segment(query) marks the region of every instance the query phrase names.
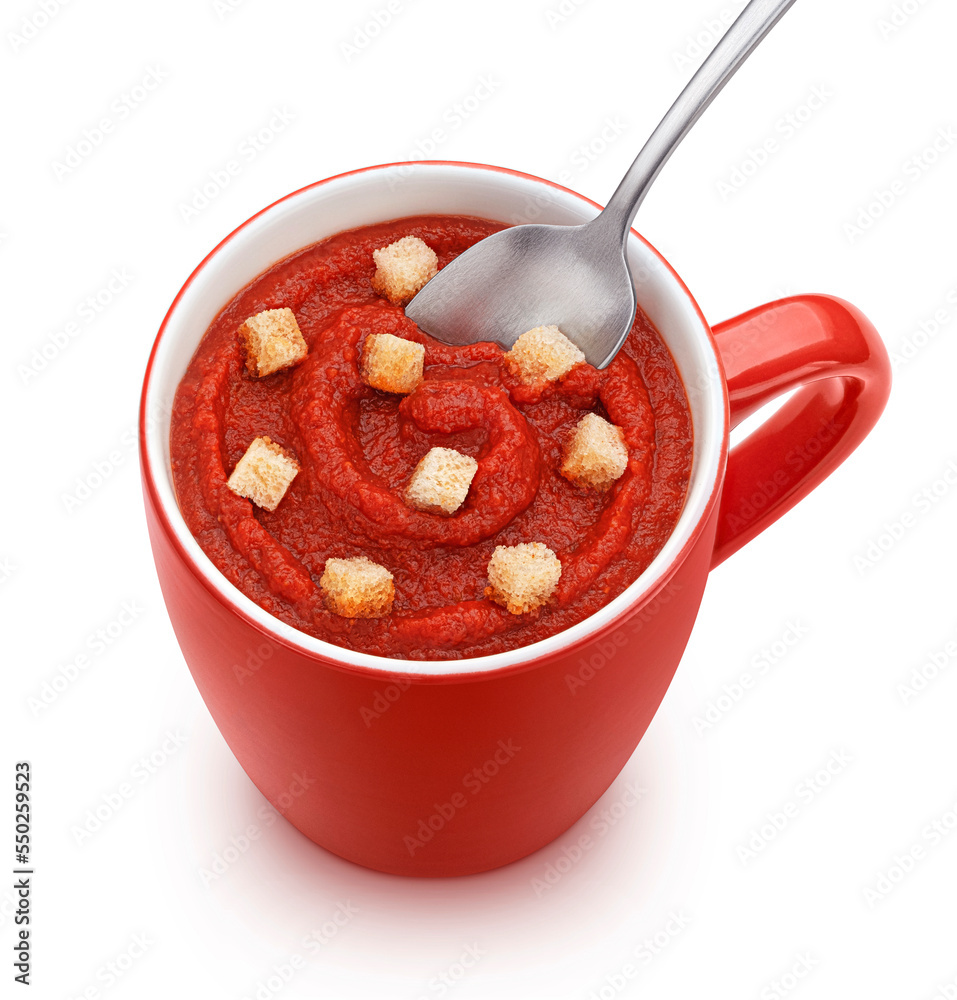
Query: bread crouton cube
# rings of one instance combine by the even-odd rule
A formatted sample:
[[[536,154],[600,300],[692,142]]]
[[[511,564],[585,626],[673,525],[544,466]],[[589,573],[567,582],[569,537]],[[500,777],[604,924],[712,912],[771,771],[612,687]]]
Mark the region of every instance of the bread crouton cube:
[[[300,469],[299,465],[291,455],[267,436],[255,438],[235,467],[227,482],[228,487],[240,496],[250,499],[254,504],[268,511],[274,511],[284,496],[288,488]]]
[[[624,473],[628,463],[628,452],[622,429],[593,413],[587,413],[579,421],[572,437],[566,445],[560,472],[564,477],[577,485],[606,490]]]
[[[585,354],[554,325],[535,327],[522,334],[504,356],[506,362],[519,379],[527,384],[545,381],[556,381],[564,376],[576,365],[585,361]]]
[[[383,391],[404,394],[412,392],[423,379],[425,349],[422,345],[388,334],[369,334],[363,343],[360,367],[361,377],[367,385]]]
[[[512,614],[521,614],[537,609],[548,601],[556,588],[561,574],[561,562],[552,550],[542,543],[535,542],[506,546],[497,546],[488,565],[488,578],[490,586],[486,588],[485,595],[495,602],[504,606]]]
[[[298,363],[306,357],[308,349],[292,309],[281,308],[262,311],[247,319],[238,330],[245,349],[247,370],[253,377],[262,378]]]
[[[390,614],[395,594],[392,574],[382,566],[363,556],[346,559],[331,558],[326,561],[320,583],[327,609],[333,613],[348,618],[377,618]]]
[[[449,515],[454,514],[465,500],[470,486],[478,467],[477,460],[453,449],[434,447],[418,462],[406,490],[405,498],[410,507],[431,513]]]
[[[438,271],[438,258],[434,251],[420,238],[413,236],[406,236],[387,246],[373,251],[376,270],[372,280],[373,289],[394,304],[405,305]]]

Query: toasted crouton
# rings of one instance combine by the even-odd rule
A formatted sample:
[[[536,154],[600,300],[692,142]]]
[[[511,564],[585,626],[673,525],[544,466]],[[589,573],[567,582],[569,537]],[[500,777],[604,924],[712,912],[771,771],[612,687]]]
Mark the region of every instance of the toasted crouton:
[[[264,310],[247,319],[238,330],[245,348],[247,372],[254,377],[261,378],[299,363],[307,356],[308,349],[292,310],[288,308]]]
[[[408,394],[416,388],[423,378],[425,349],[422,345],[388,334],[369,334],[363,343],[361,361],[361,375],[364,382],[371,387],[393,393]]]
[[[536,609],[547,602],[557,586],[562,571],[561,562],[552,550],[541,542],[523,543],[512,546],[497,546],[488,565],[488,578],[490,586],[484,591],[487,597],[506,608],[511,614],[522,614]]]
[[[478,467],[476,459],[452,449],[433,447],[418,463],[405,492],[406,502],[416,509],[432,513],[450,515],[454,513],[465,500],[470,486]]]
[[[292,456],[268,437],[255,438],[234,469],[227,482],[228,487],[234,492],[249,499],[258,506],[269,511],[274,511],[284,496],[289,486],[301,468]]]
[[[395,594],[392,574],[382,566],[362,556],[347,559],[333,558],[327,560],[320,581],[327,609],[335,614],[349,618],[378,618],[390,613]]]
[[[544,381],[556,381],[568,373],[575,365],[585,361],[585,355],[554,325],[536,327],[522,334],[515,342],[510,351],[504,355],[505,361],[520,380],[528,384]]]
[[[624,473],[628,462],[628,452],[622,430],[596,414],[587,412],[578,422],[574,434],[566,446],[560,473],[576,485],[592,487],[599,490],[606,490]]]
[[[407,303],[438,271],[438,258],[434,251],[419,237],[407,236],[387,246],[373,251],[376,270],[372,280],[373,289],[383,295],[392,303],[400,305]]]

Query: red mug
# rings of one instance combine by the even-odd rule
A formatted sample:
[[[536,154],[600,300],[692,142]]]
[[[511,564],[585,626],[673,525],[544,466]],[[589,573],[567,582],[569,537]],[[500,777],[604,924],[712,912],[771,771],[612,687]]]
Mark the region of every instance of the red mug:
[[[578,625],[542,641],[503,653],[450,661],[407,661],[354,652],[301,633],[259,608],[216,569],[189,532],[175,501],[169,460],[169,411],[175,389],[204,331],[232,294],[280,258],[339,231],[416,214],[465,214],[503,221],[576,224],[594,217],[599,206],[559,185],[519,172],[475,164],[418,162],[371,167],[318,182],[276,202],[240,226],[202,261],[174,300],[156,339],[145,376],[140,415],[141,465],[149,534],[161,587],[181,649],[207,707],[241,766],[268,800],[309,839],[344,858],[387,873],[450,877],[491,869],[522,858],[552,841],[577,821],[603,794],[632,755],[668,688],[693,626],[709,571],[783,514],[835,469],[874,426],[889,396],[890,368],[884,345],[867,319],[853,305],[826,295],[803,295],[772,302],[710,329],[688,289],[656,250],[632,230],[627,248],[640,304],[669,346],[688,393],[694,429],[692,472],[685,506],[674,531],[647,570],[619,596]],[[729,451],[729,430],[768,401],[794,388],[793,396],[751,436]]]

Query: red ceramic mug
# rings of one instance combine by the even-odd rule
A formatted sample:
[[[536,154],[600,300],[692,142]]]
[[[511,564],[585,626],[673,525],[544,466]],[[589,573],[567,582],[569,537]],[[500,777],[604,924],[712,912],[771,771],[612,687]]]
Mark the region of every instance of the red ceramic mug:
[[[199,690],[237,760],[269,801],[310,839],[345,858],[385,872],[432,876],[464,875],[508,864],[544,846],[576,822],[606,790],[632,754],[664,696],[689,637],[709,570],[779,517],[839,465],[871,429],[885,405],[890,385],[889,358],[874,328],[854,306],[825,295],[797,296],[760,307],[711,329],[683,282],[649,244],[632,231],[628,254],[641,305],[668,344],[688,392],[695,433],[690,489],[679,522],[658,556],[637,580],[601,610],[565,632],[509,652],[454,661],[406,661],[353,652],[303,634],[262,610],[219,573],[190,534],[175,502],[169,460],[169,408],[178,382],[208,323],[237,290],[280,258],[325,237],[358,226],[416,214],[466,214],[508,222],[580,223],[596,215],[598,206],[565,188],[519,172],[472,164],[419,162],[373,167],[322,181],[283,198],[239,227],[207,256],[186,282],[164,319],[149,361],[141,403],[140,440],[145,503],[155,563],[175,633]],[[729,452],[729,429],[773,397],[796,387],[797,391],[759,430]]]

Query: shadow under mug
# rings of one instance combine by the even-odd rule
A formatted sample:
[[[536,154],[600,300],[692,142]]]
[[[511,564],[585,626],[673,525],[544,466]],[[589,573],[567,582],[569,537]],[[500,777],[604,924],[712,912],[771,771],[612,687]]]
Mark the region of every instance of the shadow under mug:
[[[772,302],[710,329],[688,289],[656,250],[632,230],[627,250],[640,304],[668,344],[688,393],[694,429],[691,483],[680,521],[655,560],[630,587],[587,620],[546,640],[504,653],[455,661],[407,661],[357,653],[302,634],[259,608],[220,574],[193,539],[177,507],[170,471],[169,415],[173,394],[205,329],[234,293],[281,257],[342,230],[417,214],[465,214],[503,221],[577,224],[597,215],[596,204],[551,182],[507,169],[464,163],[418,162],[375,166],[321,181],[281,199],[240,226],[202,261],[176,297],[159,331],[146,371],[140,413],[141,468],[150,540],[164,598],[184,657],[211,715],[249,778],[284,816],[317,844],[359,864],[390,873],[426,876],[465,875],[505,865],[543,847],[574,824],[602,795],[632,755],[670,684],[694,623],[709,571],[778,518],[832,472],[868,434],[886,403],[891,382],[887,353],[873,327],[856,308],[833,296],[803,295]],[[797,390],[758,430],[729,452],[729,429],[770,400],[790,390]]]

